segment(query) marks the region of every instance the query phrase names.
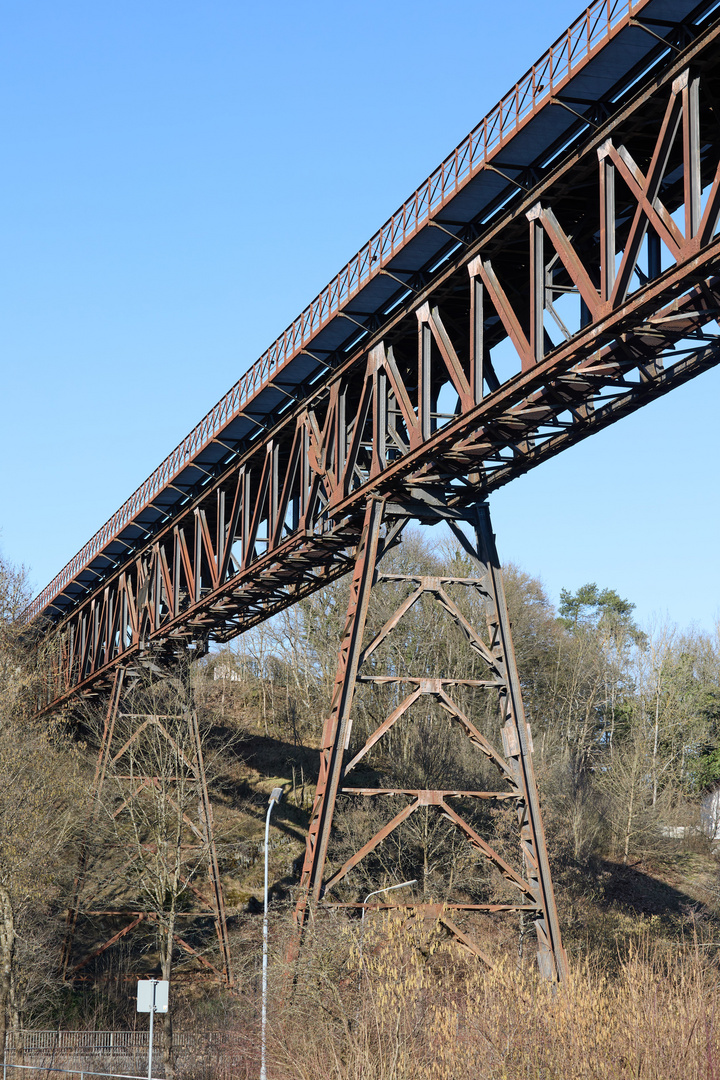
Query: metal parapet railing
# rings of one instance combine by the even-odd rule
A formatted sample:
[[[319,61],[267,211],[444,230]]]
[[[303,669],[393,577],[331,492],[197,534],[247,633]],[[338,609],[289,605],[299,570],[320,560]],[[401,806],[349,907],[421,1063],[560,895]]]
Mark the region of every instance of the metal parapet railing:
[[[372,237],[159,466],[26,608],[22,616],[28,623],[45,608],[92,559],[123,529],[243,408],[319,332],[492,157],[535,111],[546,105],[578,68],[644,7],[648,0],[595,0]]]

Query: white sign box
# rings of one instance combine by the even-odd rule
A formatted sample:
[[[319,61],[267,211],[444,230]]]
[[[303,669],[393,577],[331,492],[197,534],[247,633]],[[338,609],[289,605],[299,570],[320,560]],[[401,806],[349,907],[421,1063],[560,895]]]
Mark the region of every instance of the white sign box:
[[[153,994],[154,988],[155,1013],[168,1013],[169,982],[165,980],[144,980],[137,983],[137,1012],[152,1012]]]

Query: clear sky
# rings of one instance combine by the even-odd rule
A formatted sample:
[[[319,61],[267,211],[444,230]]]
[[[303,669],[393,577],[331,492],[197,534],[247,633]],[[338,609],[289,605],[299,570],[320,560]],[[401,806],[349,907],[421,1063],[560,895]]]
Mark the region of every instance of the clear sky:
[[[361,5],[313,0],[256,5],[236,0],[124,0],[123,4],[81,0],[4,0],[0,68],[4,168],[0,174],[0,355],[2,359],[0,546],[6,558],[27,565],[36,590],[46,584],[361,245],[580,12],[575,2],[493,4],[463,0],[367,0]],[[667,612],[673,621],[710,628],[720,611],[716,437],[720,373],[715,370],[546,464],[495,495],[491,504],[500,553],[543,579],[552,597],[593,579],[635,601],[640,619]]]

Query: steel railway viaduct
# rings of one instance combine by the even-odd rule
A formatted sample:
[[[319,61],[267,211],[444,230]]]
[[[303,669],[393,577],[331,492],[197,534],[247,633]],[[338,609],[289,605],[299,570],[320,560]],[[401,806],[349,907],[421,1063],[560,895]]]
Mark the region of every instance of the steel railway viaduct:
[[[536,923],[540,965],[549,975],[563,978],[565,965],[537,798],[532,757],[486,499],[498,487],[719,362],[718,311],[720,295],[720,0],[596,0],[401,207],[35,600],[26,613],[46,645],[43,711],[85,694],[110,694],[98,767],[108,756],[125,673],[148,651],[155,657],[230,639],[343,574],[352,573],[351,592],[332,705],[322,733],[320,770],[297,908],[299,925],[352,869],[419,807],[437,807],[515,890],[512,903],[434,905],[430,911],[469,948],[483,955],[461,919],[478,910],[525,911]],[[488,669],[483,685],[499,696],[502,754],[456,705],[448,679],[396,678],[411,688],[368,742],[349,761],[353,689],[362,665],[421,594],[439,602]],[[382,790],[346,786],[353,767],[423,694],[438,703],[500,774],[501,792]],[[370,588],[382,577],[375,564],[410,519],[447,522],[479,565],[474,580],[408,579],[405,603],[371,643],[363,640]],[[390,800],[389,822],[340,867],[325,867],[338,792]],[[464,807],[483,797],[511,807],[518,828],[518,864],[513,866],[469,822]],[[465,585],[479,591],[488,623],[482,635],[466,621],[450,592]],[[217,861],[210,867],[223,975],[232,979]],[[82,912],[81,873],[69,929]]]

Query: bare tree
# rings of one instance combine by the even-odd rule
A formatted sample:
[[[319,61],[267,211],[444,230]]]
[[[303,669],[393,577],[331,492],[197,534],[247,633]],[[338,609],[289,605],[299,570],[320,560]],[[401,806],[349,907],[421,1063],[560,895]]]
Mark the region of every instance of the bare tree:
[[[138,909],[145,913],[154,927],[161,977],[170,982],[179,948],[198,957],[206,966],[219,971],[200,951],[187,943],[178,925],[184,914],[196,912],[199,905],[214,912],[224,931],[224,914],[217,908],[223,899],[212,891],[220,886],[213,838],[212,811],[208,796],[201,735],[185,672],[168,673],[149,671],[138,673],[117,717],[105,791],[106,812],[125,862],[125,883]],[[173,1039],[173,1004],[162,1019],[165,1075],[170,1080],[176,1075]],[[228,945],[221,933],[221,947],[227,951],[220,961],[229,977]],[[210,869],[210,896],[202,875]]]
[[[30,996],[42,988],[45,1003],[52,999],[51,988],[56,984],[53,961],[57,953],[59,923],[52,917],[61,906],[70,884],[68,850],[77,835],[77,812],[82,784],[78,756],[64,735],[62,726],[57,720],[29,720],[22,709],[33,686],[33,663],[26,629],[19,616],[29,597],[25,573],[0,559],[0,1052],[5,1045],[8,1024],[18,1033]]]

